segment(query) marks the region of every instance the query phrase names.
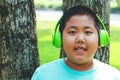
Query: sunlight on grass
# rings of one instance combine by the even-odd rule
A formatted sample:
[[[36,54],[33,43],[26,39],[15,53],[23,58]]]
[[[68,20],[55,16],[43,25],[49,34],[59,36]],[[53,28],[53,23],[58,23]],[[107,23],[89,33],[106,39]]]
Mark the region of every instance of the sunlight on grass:
[[[50,36],[46,36],[44,37],[40,38],[42,39],[38,38],[38,41],[51,41]]]
[[[110,29],[111,33],[110,36],[111,34],[110,41],[110,46],[111,44],[110,49],[110,64],[115,67],[119,69],[120,71],[120,60],[119,62],[120,58],[120,51],[119,47],[120,43],[120,36],[119,38],[120,31],[120,27],[111,26],[111,31]]]
[[[48,62],[52,61],[59,58],[60,49],[56,48],[52,45],[52,33],[53,35],[54,28],[56,24],[55,23],[57,22],[51,21],[43,21],[39,20],[41,21],[37,21],[37,26],[38,40],[38,46],[40,59],[40,63],[41,65]]]

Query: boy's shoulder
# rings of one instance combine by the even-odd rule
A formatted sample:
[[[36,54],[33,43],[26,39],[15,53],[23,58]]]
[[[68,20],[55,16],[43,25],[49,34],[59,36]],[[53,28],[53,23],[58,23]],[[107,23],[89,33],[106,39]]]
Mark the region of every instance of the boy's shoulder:
[[[55,60],[44,64],[38,67],[37,70],[45,70],[43,71],[47,70],[51,70],[56,68],[57,66],[58,68],[58,64],[59,66],[62,61],[62,59],[57,59],[59,60]]]
[[[97,65],[98,63],[98,67],[99,73],[101,73],[103,75],[107,75],[105,76],[109,75],[110,77],[114,76],[115,77],[119,77],[120,80],[120,71],[114,67],[108,64],[102,62],[98,60],[96,60]]]
[[[112,70],[119,71],[119,70],[109,64],[107,64],[98,60],[96,60],[96,62],[101,68],[106,69]]]
[[[59,73],[58,71],[60,71],[59,67],[60,63],[61,65],[62,59],[60,59],[50,62],[44,64],[38,67],[35,71],[32,77],[32,80],[54,80],[50,78],[55,78],[54,74],[55,76],[57,71]]]

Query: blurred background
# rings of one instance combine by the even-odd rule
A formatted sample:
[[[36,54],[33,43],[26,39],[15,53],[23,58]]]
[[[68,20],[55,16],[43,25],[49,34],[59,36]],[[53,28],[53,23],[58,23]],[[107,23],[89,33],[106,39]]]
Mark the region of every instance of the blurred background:
[[[59,58],[60,49],[56,48],[51,44],[52,34],[54,30],[56,24],[58,20],[59,20],[63,13],[62,12],[62,0],[34,0],[36,9],[36,21],[37,21],[36,23],[37,27],[36,25],[38,40],[38,45],[40,61],[41,66],[43,64]],[[120,0],[111,0],[110,3],[110,65],[111,65],[119,69],[120,71],[120,50],[119,52],[120,38],[119,36],[120,32]]]

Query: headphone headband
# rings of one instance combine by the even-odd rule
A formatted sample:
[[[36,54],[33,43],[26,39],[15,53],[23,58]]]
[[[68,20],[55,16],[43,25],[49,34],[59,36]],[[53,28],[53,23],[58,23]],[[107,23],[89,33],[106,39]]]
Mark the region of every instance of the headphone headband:
[[[61,18],[60,18],[57,23],[54,31],[56,32],[57,30],[57,28],[60,24]]]
[[[97,16],[97,18],[101,25],[103,30],[106,30],[105,26],[103,22],[99,16]]]

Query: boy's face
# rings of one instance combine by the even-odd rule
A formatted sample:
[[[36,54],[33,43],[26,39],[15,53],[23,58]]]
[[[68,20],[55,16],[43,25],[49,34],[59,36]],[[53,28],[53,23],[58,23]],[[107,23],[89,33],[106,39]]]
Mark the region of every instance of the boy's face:
[[[99,41],[98,38],[98,33],[96,28],[95,27],[93,19],[86,15],[75,15],[71,17],[67,22],[63,31],[62,38],[62,40],[63,44],[62,42],[63,49],[64,49],[69,61],[70,61],[76,64],[83,64],[92,60],[97,49],[99,47],[98,42]]]

